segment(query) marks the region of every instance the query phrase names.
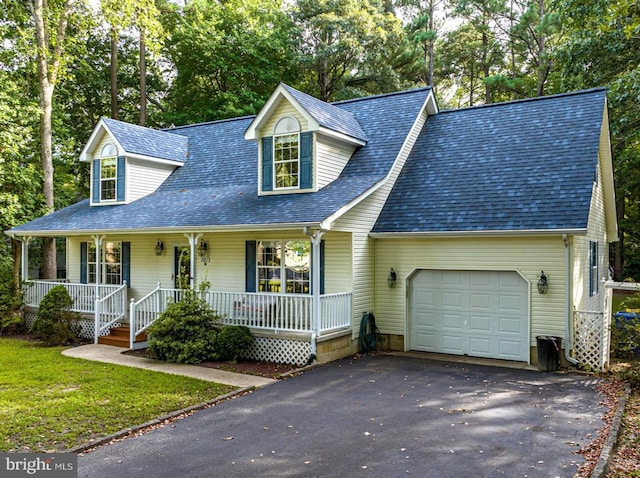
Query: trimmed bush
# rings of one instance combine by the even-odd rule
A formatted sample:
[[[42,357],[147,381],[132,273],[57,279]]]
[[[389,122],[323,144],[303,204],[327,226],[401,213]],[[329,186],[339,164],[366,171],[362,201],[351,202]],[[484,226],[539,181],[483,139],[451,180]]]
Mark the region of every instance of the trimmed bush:
[[[65,345],[76,341],[79,330],[79,321],[81,317],[79,313],[71,311],[73,300],[64,286],[60,285],[52,288],[43,298],[39,306],[36,318],[31,328],[30,332],[34,333],[49,346]]]
[[[195,364],[218,358],[216,351],[216,338],[220,327],[219,322],[220,318],[199,294],[194,291],[186,289],[183,293],[183,297],[181,301],[169,304],[167,308],[151,326],[148,332],[149,352],[158,358],[169,362]]]
[[[232,326],[228,325],[223,327],[218,334],[216,342],[216,348],[220,359],[237,361],[237,358],[241,356],[247,351],[253,340],[253,337],[248,327],[244,326]]]

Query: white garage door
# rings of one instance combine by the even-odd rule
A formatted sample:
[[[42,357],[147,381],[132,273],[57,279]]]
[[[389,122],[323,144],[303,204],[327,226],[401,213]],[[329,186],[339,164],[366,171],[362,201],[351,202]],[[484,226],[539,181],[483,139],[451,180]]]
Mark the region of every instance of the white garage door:
[[[521,361],[529,361],[528,306],[528,289],[526,281],[516,272],[494,271],[458,271],[420,270],[411,279],[409,301],[409,348],[413,350]]]

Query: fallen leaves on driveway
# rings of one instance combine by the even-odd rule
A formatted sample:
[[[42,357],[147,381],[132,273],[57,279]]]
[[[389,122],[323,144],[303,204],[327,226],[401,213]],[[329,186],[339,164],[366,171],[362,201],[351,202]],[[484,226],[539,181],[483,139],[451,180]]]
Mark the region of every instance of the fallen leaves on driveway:
[[[600,403],[601,406],[605,407],[606,411],[603,417],[603,427],[599,430],[596,438],[587,445],[576,452],[584,456],[585,461],[580,467],[577,474],[575,476],[581,478],[590,476],[597,463],[611,428],[619,400],[623,393],[624,383],[620,378],[608,378],[600,381],[596,389],[603,397]]]

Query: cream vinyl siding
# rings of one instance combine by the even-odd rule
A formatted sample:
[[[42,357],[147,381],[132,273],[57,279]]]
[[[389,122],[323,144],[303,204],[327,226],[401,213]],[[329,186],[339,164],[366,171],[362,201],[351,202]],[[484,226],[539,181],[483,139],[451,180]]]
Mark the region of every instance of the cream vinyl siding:
[[[384,283],[386,288],[386,279],[388,272],[382,276],[376,272],[375,267],[377,260],[377,244],[369,235],[386,200],[421,130],[425,125],[427,117],[426,111],[423,111],[416,121],[385,183],[369,196],[337,220],[333,226],[334,230],[352,231],[353,271],[353,315],[354,319],[352,334],[355,339],[359,334],[360,318],[364,312],[372,311],[378,317],[375,305],[375,292],[376,284]]]
[[[269,118],[266,119],[263,126],[260,131],[260,137],[271,136],[274,134],[274,129],[276,124],[282,117],[289,116],[296,118],[300,124],[301,132],[309,130],[308,125],[306,120],[291,103],[283,99],[281,99],[279,103]]]
[[[535,335],[556,335],[564,338],[566,306],[564,299],[565,282],[564,261],[564,242],[559,235],[550,237],[458,238],[400,238],[376,239],[376,262],[375,266],[376,288],[376,300],[375,304],[376,322],[383,334],[405,335],[407,284],[410,277],[420,269],[490,271],[516,271],[529,282],[531,313],[531,345],[535,345]],[[541,269],[549,278],[549,289],[547,294],[539,295],[536,285]],[[396,287],[392,290],[387,287],[386,278],[392,266],[396,272],[398,280]]]
[[[608,277],[608,267],[609,247],[605,215],[603,185],[601,169],[597,168],[598,181],[593,184],[592,198],[587,230],[587,234],[583,236],[575,236],[572,249],[573,257],[573,275],[574,279],[573,300],[576,310],[585,311],[600,312],[604,311],[604,301],[605,297],[602,279]],[[594,296],[590,296],[590,257],[589,250],[591,241],[598,243],[598,291]]]
[[[97,145],[97,146],[93,152],[92,157],[94,159],[98,159],[102,156],[100,154],[102,149],[106,144],[111,143],[116,147],[118,156],[123,155],[124,151],[118,146],[115,140],[113,140],[111,136],[103,130],[101,138]]]
[[[129,202],[135,201],[152,193],[163,183],[174,170],[175,166],[147,162],[142,160],[127,158],[127,175],[126,182],[128,189],[127,197]]]
[[[315,151],[315,155],[316,161],[314,167],[314,175],[316,188],[320,189],[335,180],[340,174],[348,162],[355,150],[353,145],[343,143],[331,138],[316,134]]]

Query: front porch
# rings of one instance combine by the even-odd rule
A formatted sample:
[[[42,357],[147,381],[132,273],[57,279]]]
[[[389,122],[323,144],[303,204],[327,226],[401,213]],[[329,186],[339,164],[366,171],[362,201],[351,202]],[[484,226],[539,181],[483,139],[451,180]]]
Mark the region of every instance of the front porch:
[[[313,295],[240,292],[208,291],[204,293],[206,300],[221,318],[221,322],[226,325],[244,325],[251,329],[255,339],[247,358],[304,365],[312,354],[319,357],[317,345],[351,335],[352,296],[350,292],[319,295],[317,305]],[[129,347],[135,349],[146,347],[145,333],[169,303],[179,301],[183,293],[181,289],[163,288],[159,283],[156,288],[140,300],[128,299],[126,285],[115,285],[76,284],[63,281],[37,281],[26,283],[24,290],[25,318],[28,326],[33,322],[40,300],[55,286],[63,284],[74,301],[73,309],[82,315],[81,336],[98,342],[100,336],[109,335],[112,328],[128,325],[130,330]],[[322,350],[332,348],[324,346]]]

